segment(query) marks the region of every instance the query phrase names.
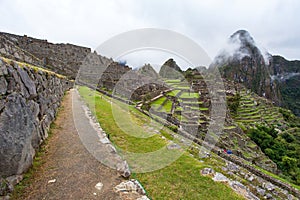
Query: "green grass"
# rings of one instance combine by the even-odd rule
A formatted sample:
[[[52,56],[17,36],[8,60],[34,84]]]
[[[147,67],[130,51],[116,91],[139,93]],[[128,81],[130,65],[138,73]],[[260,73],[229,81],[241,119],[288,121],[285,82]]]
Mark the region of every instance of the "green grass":
[[[237,122],[244,123],[245,124],[257,122],[255,120],[251,119],[244,119],[242,120],[236,120]]]
[[[167,79],[163,81],[166,83],[179,83],[182,81],[178,79]]]
[[[211,180],[211,178],[202,176],[200,175],[200,171],[204,166],[204,165],[187,155],[187,153],[178,159],[178,160],[167,167],[157,171],[143,174],[136,174],[137,179],[141,182],[146,189],[149,195],[154,199],[196,199],[194,200],[203,199],[244,199],[232,191],[228,191],[229,187],[224,184],[216,183]]]
[[[203,107],[199,107],[199,110],[202,111],[208,111],[209,109],[210,108]]]
[[[158,110],[160,107],[161,109],[161,107],[163,103],[166,99],[166,97],[162,97],[158,99],[157,99],[151,103],[151,107],[156,110]]]
[[[249,124],[254,130],[260,125],[271,127],[278,127],[282,130],[287,130],[290,126],[285,120],[283,116],[278,107],[274,106],[271,102],[259,97],[255,94],[248,95],[244,92],[242,92],[241,95],[240,105],[237,110],[239,111],[234,115],[234,119],[238,122],[238,124],[245,132],[250,129]],[[300,187],[292,183],[293,179],[287,175],[282,175],[278,176],[271,173],[254,165],[252,166],[258,169],[264,173],[289,184],[293,185],[295,188],[300,189]],[[247,146],[252,149],[256,148],[256,144],[253,142],[247,142]],[[249,157],[246,155],[250,152],[243,152],[244,156]],[[256,105],[254,104],[255,100],[258,104]],[[284,128],[282,128],[282,125],[285,125]],[[273,161],[276,162],[276,161],[273,157]]]
[[[152,102],[152,104],[154,104],[161,105],[166,99],[166,97],[163,97],[159,98]]]
[[[181,90],[174,90],[166,94],[172,96],[176,96],[180,91],[181,93]]]
[[[198,93],[190,92],[191,93],[187,92],[183,92],[180,96],[180,98],[197,98],[198,99],[199,98],[199,94]]]
[[[163,109],[165,110],[162,110],[168,113],[171,111],[172,106],[172,102],[165,97],[162,97],[156,100],[151,103],[151,107],[157,110],[162,106]],[[163,106],[162,104],[166,101],[166,102]]]
[[[256,148],[257,146],[255,143],[251,141],[252,142],[247,142],[247,146],[251,148]]]
[[[177,106],[175,109],[175,111],[183,111],[184,110],[181,106]]]
[[[284,120],[283,118],[280,114],[277,108],[272,105],[268,105],[264,103],[264,101],[258,98],[256,98],[254,94],[250,95],[246,95],[246,93],[245,92],[241,92],[241,96],[240,105],[237,110],[237,114],[233,115],[235,120],[244,124],[245,125],[250,125],[255,123],[256,122],[260,122],[261,120],[266,121],[268,125],[270,125],[274,124],[274,121],[281,122]],[[257,106],[254,104],[255,100],[258,104]]]
[[[224,129],[227,130],[235,129],[237,127],[235,126],[225,126]]]
[[[133,178],[137,178],[142,183],[148,194],[153,199],[208,199],[216,200],[214,199],[244,199],[224,184],[215,182],[209,177],[201,176],[199,170],[210,165],[216,166],[219,164],[208,161],[201,163],[197,160],[191,157],[187,152],[182,149],[178,150],[173,150],[170,152],[175,152],[170,156],[182,155],[180,157],[169,165],[156,171],[144,173],[133,174]],[[133,107],[129,106],[129,111],[125,111],[122,109],[126,106],[119,102],[114,102],[111,104],[107,101],[107,98],[98,98],[96,94],[95,109],[97,118],[105,131],[110,134],[112,140],[115,145],[124,150],[132,152],[152,152],[167,144],[158,134],[145,138],[139,138],[128,135],[124,130],[119,128],[114,117],[111,110],[113,105],[114,106],[121,111],[118,115],[127,122],[130,118],[134,124],[140,125],[149,122],[149,118],[135,110]],[[80,86],[80,93],[88,103],[88,104],[93,105],[93,96],[89,96],[90,90]],[[160,132],[169,139],[173,139],[169,135],[170,131],[169,129],[163,128]],[[141,160],[128,160],[129,164],[131,167]],[[139,133],[148,136],[150,135],[145,130],[139,129]],[[155,163],[155,159],[150,161]],[[131,131],[135,131],[133,127]]]
[[[203,104],[203,101],[184,101],[185,104],[197,104],[195,105]]]
[[[172,102],[168,100],[167,101],[163,106],[163,107],[165,110],[165,111],[169,113],[171,110],[172,106]]]
[[[151,104],[151,108],[158,111],[158,109],[162,106],[159,104]]]
[[[181,85],[175,84],[177,85],[173,85],[176,86],[176,89],[184,90],[185,89],[190,89],[190,87],[188,86]]]

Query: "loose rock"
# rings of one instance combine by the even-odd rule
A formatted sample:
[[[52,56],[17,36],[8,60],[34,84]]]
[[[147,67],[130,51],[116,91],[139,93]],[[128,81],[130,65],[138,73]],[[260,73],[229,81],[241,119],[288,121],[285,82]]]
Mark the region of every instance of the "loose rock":
[[[151,200],[146,196],[145,195],[141,197],[136,200]]]
[[[101,191],[103,187],[103,184],[100,182],[96,184],[95,187],[97,190]]]
[[[263,189],[259,187],[256,187],[256,190],[259,195],[264,196],[266,191],[266,190]]]
[[[53,180],[49,180],[48,183],[55,183],[56,181],[56,179],[51,179]]]
[[[172,143],[168,145],[167,148],[167,149],[171,150],[180,149],[181,148],[180,145],[179,145],[175,143]]]
[[[229,179],[225,176],[222,174],[218,172],[216,172],[215,176],[213,178],[214,181],[219,182],[229,182]]]
[[[142,186],[141,185],[137,180],[133,179],[132,179],[128,181],[125,181],[121,183],[114,188],[116,192],[120,192],[135,193],[142,195],[145,195],[146,193]]]
[[[205,168],[201,170],[201,174],[204,175],[214,175],[215,173],[215,171],[211,168]]]
[[[126,178],[130,177],[131,173],[128,165],[126,161],[124,161],[117,164],[117,170],[120,174],[122,176],[125,178]]]

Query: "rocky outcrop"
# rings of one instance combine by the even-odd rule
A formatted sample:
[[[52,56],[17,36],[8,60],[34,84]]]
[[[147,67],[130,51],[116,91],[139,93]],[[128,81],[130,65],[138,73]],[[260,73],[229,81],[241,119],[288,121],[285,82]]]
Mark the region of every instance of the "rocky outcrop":
[[[256,45],[253,39],[247,31],[243,30],[239,30],[232,35],[229,39],[228,44],[229,47],[223,50],[215,59],[212,67],[218,66],[222,70],[220,70],[223,77],[230,80],[234,80],[236,82],[242,83],[248,88],[255,92],[259,95],[274,99],[275,101],[279,101],[279,98],[276,93],[273,93],[275,85],[271,85],[270,73],[268,66],[269,62],[269,58],[265,58],[263,53]]]
[[[37,63],[48,69],[57,73],[62,74],[70,78],[75,79],[78,71],[84,60],[91,52],[90,48],[83,47],[70,44],[54,44],[47,41],[26,36],[26,35],[22,36],[6,33],[0,33],[0,37],[5,40],[6,48],[1,52],[5,57],[9,56],[13,56],[14,59],[20,57],[20,54],[11,54],[11,52],[4,52],[5,49],[15,48],[19,49],[19,52],[26,52],[26,55],[31,59],[25,59],[24,60],[22,56],[18,61],[24,61],[36,65]]]
[[[51,72],[22,63],[18,63],[11,60],[0,58],[0,86],[1,90],[0,97],[0,158],[0,176],[7,177],[24,173],[32,164],[35,151],[39,146],[48,136],[48,130],[51,123],[54,119],[59,106],[65,91],[72,86],[72,82],[70,82],[64,77]]]
[[[145,65],[140,68],[139,68],[138,72],[143,75],[156,79],[160,78],[159,77],[159,75],[157,73],[150,64],[145,64]]]
[[[164,78],[175,79],[182,79],[183,77],[182,73],[181,75],[182,70],[180,68],[176,63],[174,60],[174,59],[171,58],[165,62],[161,68],[159,72],[159,75]]]
[[[152,70],[148,67],[147,67],[141,71],[132,70],[131,68],[125,65],[122,65],[116,62],[111,62],[102,74],[99,81],[98,89],[103,90],[113,91],[113,94],[121,96],[124,98],[129,99],[135,101],[140,101],[144,99],[148,100],[160,94],[164,90],[166,89],[165,84],[157,78],[157,74],[156,73],[151,66]],[[154,72],[156,75],[155,77]]]
[[[300,107],[295,105],[299,105],[300,94],[299,93],[300,61],[288,61],[282,57],[278,56],[273,56],[259,48],[256,44],[254,40],[246,30],[239,30],[230,37],[228,41],[228,46],[223,49],[219,55],[218,54],[209,68],[213,69],[218,66],[223,77],[227,79],[232,80],[238,83],[241,83],[254,92],[273,101],[277,105],[286,107],[292,110],[295,114],[300,115]]]
[[[121,65],[117,62],[113,62],[109,64],[103,73],[99,81],[99,83],[98,87],[100,88],[104,88],[108,90],[114,90],[114,89],[116,85],[124,75],[132,70],[131,68],[125,65]],[[133,77],[134,79],[136,78],[134,77]]]
[[[0,33],[0,56],[1,56],[15,60],[19,61],[24,62],[30,63],[35,65],[40,66],[43,64],[42,60],[39,59],[33,55],[28,52],[27,52],[20,48],[11,41],[5,37]]]
[[[300,84],[300,61],[289,61],[284,58],[280,56],[272,56],[272,60],[271,58],[270,63],[269,69],[271,73],[271,83],[276,85],[277,86],[276,91],[280,94],[282,102],[279,102],[280,105],[292,110],[295,115],[300,116],[300,94],[299,90]]]

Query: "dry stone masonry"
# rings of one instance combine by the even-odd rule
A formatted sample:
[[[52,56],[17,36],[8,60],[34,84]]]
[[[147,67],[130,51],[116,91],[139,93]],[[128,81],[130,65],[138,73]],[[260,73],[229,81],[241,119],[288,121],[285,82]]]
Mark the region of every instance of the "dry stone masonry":
[[[8,177],[23,174],[32,164],[33,159],[36,150],[39,146],[48,136],[48,130],[52,121],[54,120],[65,91],[72,87],[72,82],[69,82],[65,77],[34,67],[29,67],[24,64],[11,61],[7,59],[0,58],[0,133],[0,177]]]

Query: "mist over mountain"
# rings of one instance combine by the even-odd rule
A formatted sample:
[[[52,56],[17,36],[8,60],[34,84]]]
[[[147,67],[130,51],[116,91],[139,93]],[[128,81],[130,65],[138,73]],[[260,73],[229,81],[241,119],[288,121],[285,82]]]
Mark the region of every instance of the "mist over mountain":
[[[250,89],[259,95],[272,100],[277,105],[286,107],[292,110],[295,114],[300,115],[300,101],[299,103],[300,96],[299,92],[300,80],[300,61],[289,61],[280,56],[273,56],[258,46],[248,31],[244,30],[239,30],[229,37],[227,44],[215,58],[213,62],[209,67],[212,68],[218,67],[223,77],[245,85],[249,89]]]
[[[233,34],[231,35],[226,44],[226,45],[219,53],[215,58],[212,64],[213,66],[224,65],[224,63],[239,61],[240,61],[245,57],[252,57],[267,65],[269,64],[269,59],[270,61],[271,56],[269,53],[264,50],[261,50],[257,45],[254,40],[251,36],[249,32],[245,30],[238,30]]]

